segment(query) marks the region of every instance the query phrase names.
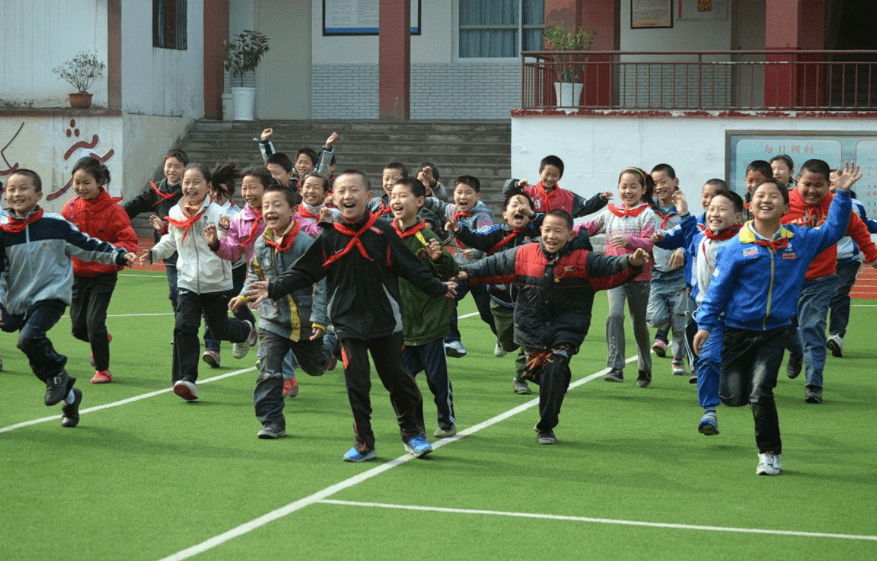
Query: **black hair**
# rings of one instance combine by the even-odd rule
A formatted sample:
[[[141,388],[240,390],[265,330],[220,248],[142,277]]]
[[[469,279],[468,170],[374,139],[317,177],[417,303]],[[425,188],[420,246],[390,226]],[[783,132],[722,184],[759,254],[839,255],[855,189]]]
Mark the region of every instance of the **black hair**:
[[[649,173],[645,172],[643,169],[635,167],[624,168],[619,175],[618,180],[620,184],[621,178],[624,174],[631,174],[638,178],[640,184],[645,186],[645,192],[641,201],[646,203],[653,206],[654,181]]]
[[[164,164],[168,158],[174,158],[180,161],[185,167],[190,162],[188,155],[181,149],[176,148],[168,151],[164,156],[162,164]]]
[[[740,212],[741,214],[744,210],[744,202],[742,198],[738,193],[728,190],[721,190],[713,195],[713,199],[718,196],[723,196],[731,201],[735,212]]]
[[[192,169],[196,169],[200,171],[204,177],[207,183],[210,184],[213,182],[213,176],[212,172],[205,164],[195,163],[191,163],[186,166],[183,171],[183,175]]]
[[[286,154],[282,153],[274,153],[265,160],[266,167],[269,164],[273,164],[280,165],[287,173],[292,172],[293,168],[293,162]]]
[[[243,170],[240,174],[241,179],[252,176],[258,178],[260,182],[266,189],[273,184],[279,184],[265,168],[252,166]]]
[[[402,177],[408,177],[409,175],[407,167],[403,164],[399,162],[392,162],[386,165],[382,168],[385,170],[389,169],[393,169],[397,170],[401,173]]]
[[[524,192],[520,191],[521,192],[511,192],[506,195],[503,206],[503,209],[507,209],[511,201],[516,197],[524,197],[527,201],[529,205],[531,210],[535,211],[535,204],[532,198]]]
[[[808,172],[822,175],[826,181],[830,181],[830,176],[831,170],[827,162],[819,159],[810,159],[803,163],[799,171],[799,176],[805,172]]]
[[[567,211],[563,209],[552,209],[546,213],[545,219],[551,216],[557,217],[565,221],[566,225],[570,230],[573,229],[574,224],[572,215]]]
[[[558,157],[554,155],[549,155],[542,159],[540,162],[539,172],[541,173],[544,168],[548,165],[550,165],[558,169],[561,178],[564,172],[564,164],[562,160]]]
[[[356,169],[351,168],[344,171],[335,178],[336,183],[339,178],[344,175],[355,175],[361,177],[364,182],[366,186],[367,190],[371,190],[371,184],[367,176],[362,172]]]
[[[34,171],[30,169],[25,168],[21,168],[13,172],[10,177],[16,175],[23,175],[29,178],[33,184],[35,188],[36,192],[42,192],[42,181],[39,175]],[[8,179],[7,182],[8,185]]]
[[[279,192],[284,194],[286,200],[291,208],[294,209],[298,207],[301,202],[301,197],[296,191],[280,184],[276,182],[267,186],[265,190],[265,194],[273,192]]]
[[[94,178],[98,185],[105,186],[109,184],[111,179],[110,173],[106,165],[96,158],[89,156],[85,156],[76,161],[74,165],[71,173],[75,174],[79,169],[87,172]]]
[[[312,149],[307,147],[303,147],[298,150],[296,154],[296,162],[298,158],[303,154],[309,157],[311,161],[313,166],[316,167],[318,163],[318,156],[316,152]]]
[[[394,183],[397,185],[403,185],[409,189],[414,197],[426,197],[426,188],[420,180],[412,177],[404,177]]]
[[[472,188],[476,193],[480,193],[481,185],[480,180],[473,176],[468,175],[464,175],[457,178],[454,185],[463,184],[468,186]]]
[[[706,181],[705,184],[706,185],[718,186],[721,191],[725,191],[729,190],[727,182],[722,179],[717,178],[713,178]]]
[[[418,169],[419,171],[425,168],[429,167],[432,171],[433,178],[438,182],[440,178],[439,170],[433,163],[429,162],[424,162],[420,164]]]
[[[660,163],[652,168],[651,173],[652,175],[656,172],[664,172],[672,179],[676,179],[675,169],[671,165],[664,163]]]
[[[219,164],[211,171],[213,188],[224,193],[227,198],[232,198],[235,191],[235,180],[240,177],[235,162],[228,162],[223,164]]]
[[[754,172],[758,172],[765,176],[765,178],[773,178],[773,171],[768,162],[763,160],[755,160],[750,163],[745,169],[747,175],[750,171]]]
[[[786,154],[779,154],[770,159],[769,163],[771,164],[776,161],[780,161],[784,162],[791,172],[794,168],[794,162],[792,158]]]
[[[754,188],[752,192],[752,197],[754,197],[755,192],[763,185],[768,184],[772,184],[776,186],[779,191],[780,191],[784,201],[784,204],[789,205],[789,194],[788,190],[784,185],[780,185],[779,181],[773,178],[766,178],[768,179],[761,180]]]
[[[313,177],[319,179],[325,193],[329,193],[330,189],[329,180],[324,176],[313,171],[307,173],[300,178],[299,190],[301,187],[308,178]]]

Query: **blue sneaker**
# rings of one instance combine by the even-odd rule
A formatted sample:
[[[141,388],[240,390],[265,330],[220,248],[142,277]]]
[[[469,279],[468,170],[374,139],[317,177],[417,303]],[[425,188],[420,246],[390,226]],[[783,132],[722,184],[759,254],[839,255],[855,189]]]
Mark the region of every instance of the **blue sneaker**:
[[[405,448],[409,453],[418,458],[424,457],[434,450],[431,445],[422,433],[405,442]]]
[[[343,455],[343,460],[347,462],[362,462],[376,459],[376,454],[374,450],[370,450],[363,452],[359,450],[354,446]]]
[[[699,432],[707,436],[718,435],[719,433],[716,414],[713,412],[706,412],[703,416],[699,424],[698,429]]]

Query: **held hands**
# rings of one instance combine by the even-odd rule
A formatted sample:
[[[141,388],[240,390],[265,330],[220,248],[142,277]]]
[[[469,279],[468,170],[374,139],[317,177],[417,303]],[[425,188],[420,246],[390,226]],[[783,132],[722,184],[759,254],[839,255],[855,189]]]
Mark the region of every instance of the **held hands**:
[[[274,132],[272,128],[267,128],[262,131],[261,136],[261,142],[265,142],[269,141],[272,137]]]
[[[312,326],[312,334],[309,340],[312,341],[316,340],[324,336],[325,331],[323,328]]]
[[[162,230],[165,228],[165,224],[163,220],[156,215],[151,215],[149,218],[150,225],[156,230]]]
[[[440,260],[443,255],[442,247],[436,239],[431,239],[426,245],[426,250],[431,260],[436,261]]]
[[[689,212],[687,201],[685,196],[682,191],[677,189],[672,196],[673,203],[677,210],[678,214],[685,214]]]
[[[235,297],[231,298],[228,304],[228,309],[233,312],[237,312],[240,307],[248,303],[248,299],[240,296]]]
[[[445,226],[445,230],[456,233],[460,230],[458,222],[455,217],[451,217],[447,222]]]
[[[685,261],[684,252],[682,249],[677,249],[671,256],[668,261],[668,269],[673,270],[677,269],[684,265]]]
[[[143,266],[147,266],[153,264],[151,250],[146,250],[138,259],[139,265]]]
[[[138,259],[136,253],[131,252],[127,252],[123,255],[127,263],[127,266],[132,267],[134,266]]]
[[[456,298],[457,292],[456,293],[457,283],[451,281],[442,283],[447,286],[448,290],[445,295],[446,298],[452,299]]]
[[[844,163],[844,167],[838,169],[835,178],[835,185],[837,190],[849,190],[856,181],[862,177],[859,167],[855,162],[848,161]]]
[[[631,266],[636,267],[642,266],[649,261],[648,253],[642,248],[638,248],[636,251],[628,256],[629,262]]]
[[[653,244],[662,242],[665,238],[665,236],[663,232],[657,231],[650,236],[650,240]]]
[[[623,235],[619,235],[613,237],[606,240],[608,243],[617,247],[622,248],[626,247],[629,242],[628,237]]]
[[[339,134],[338,136],[337,132],[333,132],[328,138],[325,143],[324,145],[327,150],[331,150],[332,149],[332,145],[339,139]]]
[[[469,278],[468,273],[462,270],[458,272],[458,273],[454,278],[453,280],[460,281],[467,281]]]
[[[692,349],[696,355],[700,355],[703,347],[709,336],[711,332],[704,330],[700,329],[694,336],[692,345]]]

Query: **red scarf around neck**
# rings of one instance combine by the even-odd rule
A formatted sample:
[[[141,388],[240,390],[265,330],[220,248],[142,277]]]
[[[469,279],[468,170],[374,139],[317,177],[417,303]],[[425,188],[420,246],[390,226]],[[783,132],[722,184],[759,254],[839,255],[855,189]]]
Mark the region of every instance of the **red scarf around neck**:
[[[396,218],[398,219],[393,220],[392,224],[395,230],[399,236],[403,239],[411,236],[424,229],[427,225],[426,221],[422,221],[418,224],[404,231],[401,228],[400,219]]]
[[[292,228],[287,233],[283,235],[282,239],[279,243],[269,239],[267,229],[263,236],[265,240],[265,243],[279,252],[286,252],[292,245],[300,229],[299,223],[293,219],[292,222]]]
[[[189,217],[179,221],[171,218],[170,216],[166,216],[165,220],[172,226],[182,229],[183,233],[181,241],[185,240],[190,230],[200,219],[206,212],[209,207],[209,203],[207,206],[203,206],[200,211],[193,215],[188,212],[189,207],[181,205],[181,209],[184,215]]]
[[[491,255],[495,253],[501,249],[518,235],[526,233],[528,229],[524,228],[522,229],[515,229],[511,231],[511,232],[495,245],[487,252],[487,255]]]
[[[627,217],[637,217],[645,210],[650,207],[647,205],[640,205],[633,209],[620,209],[611,202],[608,206],[608,210],[615,215],[622,218]]]
[[[315,214],[311,212],[306,208],[305,203],[301,203],[298,208],[297,214],[302,217],[315,220],[315,221],[319,219],[319,214]]]
[[[660,229],[665,230],[667,229],[667,225],[669,220],[673,217],[678,216],[678,213],[672,211],[665,215],[657,208],[654,209],[655,214],[662,218],[662,222],[660,228]]]
[[[45,209],[40,208],[39,210],[27,218],[23,219],[9,214],[8,217],[9,222],[7,223],[0,224],[0,229],[8,233],[21,233],[26,229],[28,225],[42,218]]]
[[[155,202],[152,206],[156,206],[161,203],[177,196],[177,194],[171,193],[165,193],[161,191],[158,186],[154,182],[150,181],[151,189],[159,196],[159,200]]]
[[[332,224],[335,230],[342,234],[351,238],[350,240],[342,251],[331,256],[322,266],[326,267],[348,253],[355,247],[363,257],[371,261],[374,261],[367,253],[361,241],[361,236],[373,226],[378,221],[378,215],[373,213],[369,213],[370,217],[366,222],[359,230],[355,230],[339,222],[335,222]]]
[[[724,241],[730,239],[739,233],[739,231],[742,226],[741,224],[737,224],[719,233],[714,233],[704,225],[698,223],[698,226],[706,238],[712,240]]]
[[[259,227],[263,220],[263,215],[261,209],[257,209],[250,207],[256,217],[252,227],[250,233],[247,238],[239,242],[239,246],[243,248],[248,246],[255,241],[256,238],[259,234]]]
[[[788,244],[789,238],[785,237],[781,237],[781,238],[773,240],[765,240],[757,239],[753,242],[757,245],[766,247],[776,252],[780,251],[786,248]]]

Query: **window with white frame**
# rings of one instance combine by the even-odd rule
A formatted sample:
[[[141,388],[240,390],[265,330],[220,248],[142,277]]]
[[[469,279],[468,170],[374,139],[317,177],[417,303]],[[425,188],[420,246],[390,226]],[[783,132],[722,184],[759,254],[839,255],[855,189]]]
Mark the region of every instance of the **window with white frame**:
[[[544,0],[459,0],[458,58],[518,58],[521,51],[542,50],[545,8]]]

